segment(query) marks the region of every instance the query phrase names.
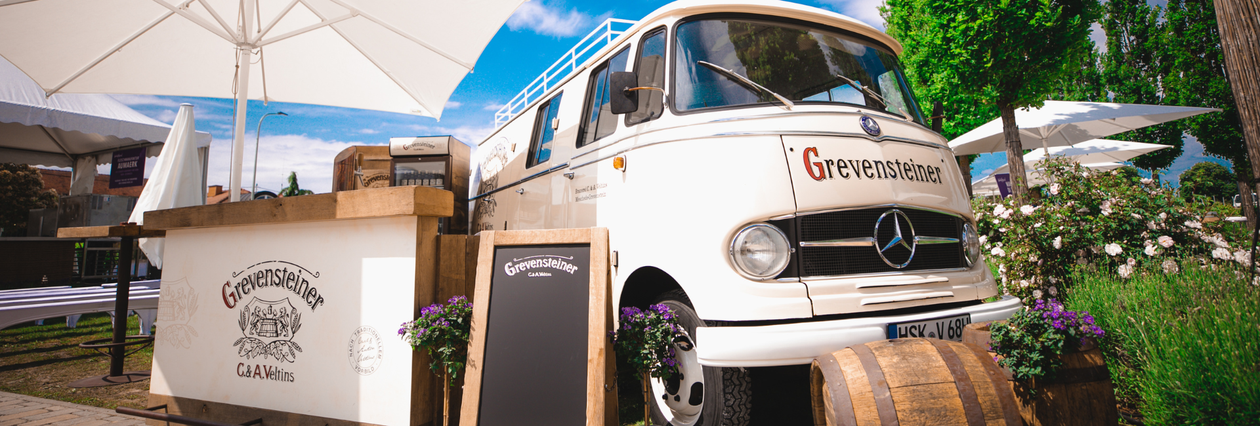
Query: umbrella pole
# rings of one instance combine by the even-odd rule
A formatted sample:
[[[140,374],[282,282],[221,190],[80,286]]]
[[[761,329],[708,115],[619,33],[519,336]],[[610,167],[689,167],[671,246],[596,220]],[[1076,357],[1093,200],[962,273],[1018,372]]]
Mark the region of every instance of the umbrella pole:
[[[244,134],[248,95],[249,72],[251,57],[251,50],[247,47],[238,47],[239,58],[238,62],[234,126],[232,150],[232,159],[230,177],[230,202],[240,201],[241,180],[242,176]],[[253,20],[246,19],[247,24]],[[247,5],[253,3],[245,1]]]

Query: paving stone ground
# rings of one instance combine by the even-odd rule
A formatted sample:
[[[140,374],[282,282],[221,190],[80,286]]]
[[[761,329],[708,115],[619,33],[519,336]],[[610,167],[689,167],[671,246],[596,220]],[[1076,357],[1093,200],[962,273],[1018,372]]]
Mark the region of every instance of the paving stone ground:
[[[145,424],[144,419],[120,414],[107,409],[4,392],[0,392],[0,426],[87,426],[110,425],[141,426]]]

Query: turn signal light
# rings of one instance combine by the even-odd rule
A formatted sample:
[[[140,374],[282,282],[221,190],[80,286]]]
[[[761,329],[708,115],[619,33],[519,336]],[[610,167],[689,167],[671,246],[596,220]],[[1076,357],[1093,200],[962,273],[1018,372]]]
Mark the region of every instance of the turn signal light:
[[[626,167],[626,160],[624,156],[618,156],[613,158],[613,167],[618,170],[624,172]]]

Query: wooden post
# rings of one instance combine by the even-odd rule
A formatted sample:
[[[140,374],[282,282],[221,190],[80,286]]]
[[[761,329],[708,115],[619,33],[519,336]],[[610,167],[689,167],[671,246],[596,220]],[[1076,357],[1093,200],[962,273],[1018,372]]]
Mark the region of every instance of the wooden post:
[[[641,378],[642,390],[644,401],[644,426],[650,426],[650,405],[651,401],[648,387],[650,378],[648,372],[643,373]]]
[[[1238,109],[1249,156],[1258,191],[1260,191],[1260,21],[1255,18],[1260,15],[1260,1],[1252,0],[1215,0],[1214,3],[1227,73]]]

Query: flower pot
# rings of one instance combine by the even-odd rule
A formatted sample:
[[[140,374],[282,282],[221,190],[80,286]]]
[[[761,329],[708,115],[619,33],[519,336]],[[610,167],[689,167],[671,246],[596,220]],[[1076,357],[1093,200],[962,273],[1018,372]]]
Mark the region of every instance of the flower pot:
[[[1113,386],[1102,352],[1090,338],[1086,344],[1058,356],[1064,363],[1054,377],[1020,383],[1008,377],[1024,422],[1031,426],[1050,425],[1115,425],[1119,421]],[[991,322],[971,324],[964,328],[963,337],[965,343],[977,344],[988,350],[990,344],[989,329]]]

